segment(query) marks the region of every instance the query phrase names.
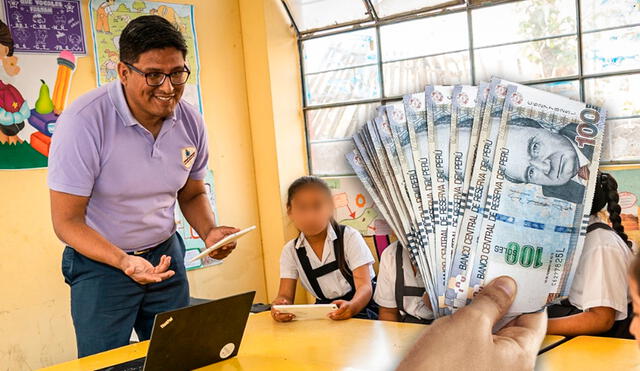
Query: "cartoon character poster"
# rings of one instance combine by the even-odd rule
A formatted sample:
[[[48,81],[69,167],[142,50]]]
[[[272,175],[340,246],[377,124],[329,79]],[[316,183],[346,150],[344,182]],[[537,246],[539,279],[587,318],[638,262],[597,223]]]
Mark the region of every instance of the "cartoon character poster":
[[[0,22],[0,169],[25,169],[46,167],[51,140],[59,114],[64,110],[67,100],[72,73],[75,68],[75,55],[69,51],[62,51],[58,56],[52,55],[22,54],[16,53],[14,40],[9,28],[4,22]]]
[[[377,207],[373,204],[372,199],[358,178],[349,176],[350,177],[329,177],[324,179],[328,184],[332,192],[334,200],[335,211],[334,216],[337,222],[344,225],[350,226],[357,230],[364,236],[387,235],[392,233],[391,229],[380,213]]]
[[[640,200],[640,165],[634,164],[635,165],[603,165],[599,167],[601,171],[610,173],[616,180],[618,184],[619,200],[619,204],[621,208],[621,217],[625,232],[631,240],[635,241],[636,244],[640,245],[640,225],[639,220]],[[602,216],[606,221],[608,217],[606,212],[602,211]]]
[[[176,228],[184,240],[186,249],[185,256],[185,267],[189,270],[220,264],[222,261],[213,259],[208,256],[190,263],[190,260],[204,250],[204,244],[202,240],[195,231],[189,224],[177,205],[175,211]],[[220,225],[216,203],[215,186],[213,173],[211,170],[207,170],[204,181],[208,200],[213,211],[216,222]]]
[[[188,50],[186,62],[191,71],[191,75],[185,86],[183,99],[195,106],[202,112],[202,105],[199,81],[199,60],[194,18],[192,5],[178,4],[137,0],[89,0],[89,10],[91,17],[91,26],[94,44],[94,51],[97,81],[98,86],[108,83],[117,79],[117,66],[119,59],[119,41],[121,32],[130,21],[140,16],[149,15],[157,15],[163,17],[175,26],[184,36]]]

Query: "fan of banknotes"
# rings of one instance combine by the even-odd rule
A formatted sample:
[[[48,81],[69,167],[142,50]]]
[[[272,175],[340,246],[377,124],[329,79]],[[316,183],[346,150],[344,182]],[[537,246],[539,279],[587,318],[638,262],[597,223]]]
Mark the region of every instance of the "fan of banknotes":
[[[354,150],[346,155],[348,161],[403,246],[408,249],[413,263],[419,270],[436,317],[447,315],[472,301],[484,284],[501,275],[513,276],[518,285],[518,294],[507,316],[537,311],[567,295],[580,257],[587,227],[604,130],[606,113],[604,109],[530,87],[493,77],[490,83],[483,83],[478,86],[426,86],[425,91],[404,95],[403,101],[378,107],[376,119],[366,122],[353,138]]]

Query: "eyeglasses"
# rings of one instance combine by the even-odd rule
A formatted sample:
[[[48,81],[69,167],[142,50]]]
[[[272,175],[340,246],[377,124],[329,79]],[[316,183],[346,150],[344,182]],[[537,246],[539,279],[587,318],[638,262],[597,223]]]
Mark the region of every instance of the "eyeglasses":
[[[146,80],[147,85],[154,87],[160,86],[164,83],[166,78],[169,77],[171,84],[175,86],[182,85],[186,83],[190,75],[190,71],[186,65],[184,70],[170,73],[156,72],[145,72],[137,68],[131,64],[126,62],[122,62],[132,70],[144,76]]]

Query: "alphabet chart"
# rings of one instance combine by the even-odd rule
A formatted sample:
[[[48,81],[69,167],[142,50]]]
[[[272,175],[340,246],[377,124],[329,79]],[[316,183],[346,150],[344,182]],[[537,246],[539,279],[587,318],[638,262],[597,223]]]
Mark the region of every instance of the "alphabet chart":
[[[86,55],[86,44],[81,14],[81,7],[80,0],[3,0],[4,14],[6,18],[6,22],[10,28],[13,38],[15,52],[38,53],[59,53],[63,50],[70,50],[76,55]]]

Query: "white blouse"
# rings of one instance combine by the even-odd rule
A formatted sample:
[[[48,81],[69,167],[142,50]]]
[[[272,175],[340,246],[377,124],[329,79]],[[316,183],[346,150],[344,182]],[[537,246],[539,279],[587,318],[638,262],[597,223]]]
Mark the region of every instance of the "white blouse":
[[[311,267],[315,269],[332,262],[336,260],[333,243],[337,236],[330,223],[327,230],[327,235],[324,246],[322,259],[319,259],[302,233],[298,239],[298,243],[294,246],[295,239],[288,242],[283,248],[280,259],[280,278],[296,279],[300,278],[303,287],[317,298],[319,298],[318,294],[314,292],[304,272],[296,253],[296,249],[305,248]],[[346,225],[344,232],[343,241],[346,262],[351,271],[366,264],[370,264],[369,269],[371,279],[376,276],[372,266],[374,259],[368,246],[358,231]],[[351,287],[340,271],[336,270],[318,278],[318,283],[326,298],[341,297],[351,291]]]
[[[397,241],[385,248],[380,259],[379,271],[376,289],[374,295],[374,300],[378,305],[388,308],[397,308],[395,294],[396,272],[396,261]],[[433,319],[433,313],[425,304],[421,297],[409,296],[403,297],[403,306],[406,313],[414,317],[424,319]],[[404,281],[405,286],[424,287],[424,283],[419,272],[414,273],[410,260],[409,253],[406,248],[402,248]]]
[[[596,307],[608,307],[615,310],[615,321],[627,318],[627,306],[631,299],[628,292],[628,282],[627,277],[629,265],[633,257],[633,253],[619,236],[613,231],[605,229],[598,229],[588,232],[586,236],[582,253],[569,294],[569,302],[583,311]],[[596,216],[590,216],[589,225],[598,222],[603,222]]]

